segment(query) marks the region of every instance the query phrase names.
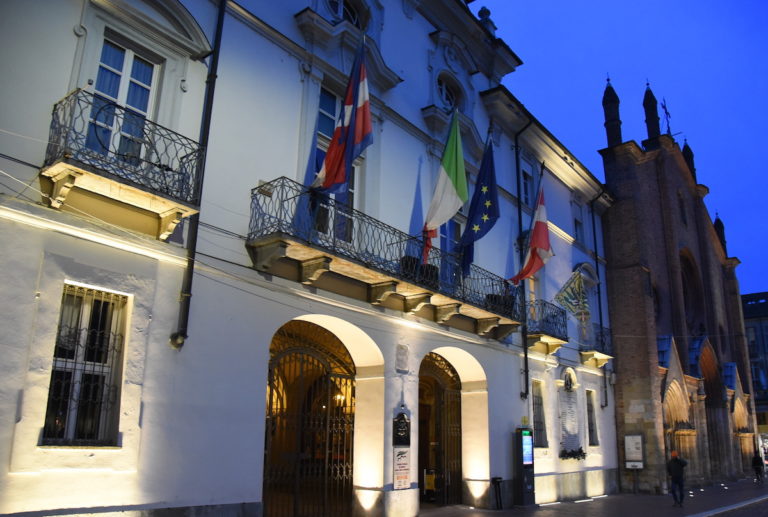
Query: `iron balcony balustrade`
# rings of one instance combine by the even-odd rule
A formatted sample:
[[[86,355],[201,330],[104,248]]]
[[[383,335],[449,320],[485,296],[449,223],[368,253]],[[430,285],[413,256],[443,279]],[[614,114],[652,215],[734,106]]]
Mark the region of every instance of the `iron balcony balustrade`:
[[[612,355],[612,348],[611,333],[610,329],[603,327],[598,323],[593,323],[591,327],[591,335],[588,336],[587,343],[582,343],[580,347],[581,351],[596,351],[608,355]]]
[[[549,302],[542,300],[534,300],[526,303],[527,313],[527,332],[529,336],[537,336],[542,337],[542,340],[563,343],[568,340],[567,329],[567,317],[565,309],[559,307]]]
[[[98,94],[78,89],[55,104],[52,116],[49,141],[42,176],[50,179],[50,205],[57,208],[65,202],[70,190],[75,188],[104,196],[153,213],[162,218],[169,217],[179,220],[198,211],[200,200],[200,180],[204,151],[197,142],[151,121],[141,114],[128,108],[120,106]]]
[[[361,212],[285,177],[281,177],[252,189],[251,215],[247,245],[257,269],[268,270],[276,259],[287,258],[302,262],[301,279],[308,284],[319,272],[332,271],[366,282],[370,289],[379,289],[382,297],[395,293],[409,299],[428,294],[428,303],[444,309],[436,319],[442,322],[459,313],[482,321],[497,319],[488,323],[489,328],[501,325],[517,325],[521,320],[521,307],[519,291],[504,279],[473,264],[467,277],[462,277],[459,256],[434,247],[429,250],[426,263],[422,263],[423,241],[413,237]]]
[[[584,343],[581,343],[579,347],[581,359],[584,364],[589,364],[598,367],[602,367],[609,360],[613,358],[612,354],[611,331],[597,323],[592,323],[591,327],[588,327],[589,332]]]

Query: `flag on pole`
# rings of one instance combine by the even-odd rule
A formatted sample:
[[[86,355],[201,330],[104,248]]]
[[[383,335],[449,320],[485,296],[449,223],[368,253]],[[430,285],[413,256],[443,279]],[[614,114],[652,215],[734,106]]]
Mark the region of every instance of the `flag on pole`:
[[[580,332],[582,339],[586,339],[587,335],[587,326],[590,316],[589,306],[587,298],[587,293],[584,285],[583,276],[580,270],[576,270],[566,282],[554,298],[557,303],[576,316],[579,322]]]
[[[365,44],[363,40],[354,61],[346,91],[343,106],[338,118],[331,141],[322,166],[312,186],[333,193],[346,191],[348,179],[351,173],[353,161],[373,142],[373,137],[365,60]]]
[[[529,233],[529,242],[523,268],[515,276],[510,279],[515,286],[522,280],[532,276],[545,265],[548,260],[554,255],[550,243],[547,222],[547,216],[544,198],[543,186],[539,191],[531,229]]]
[[[584,285],[583,276],[580,270],[576,270],[566,282],[554,298],[561,306],[579,318],[583,317],[584,315],[589,316],[589,308],[586,290]]]
[[[474,242],[483,237],[495,224],[499,217],[498,191],[497,187],[492,143],[489,136],[486,146],[470,206],[466,228],[460,240],[460,245],[462,249],[462,272],[464,276],[468,276],[471,263],[474,258]]]
[[[307,240],[311,240],[316,214],[317,204],[313,193],[309,189],[316,177],[319,164],[317,149],[318,116],[315,122],[305,170],[303,186],[302,190],[297,200],[296,209],[293,220],[293,227],[297,235]]]
[[[432,243],[431,238],[436,237],[438,228],[453,217],[461,207],[468,199],[468,193],[462,146],[457,113],[455,110],[452,118],[447,142],[444,151],[441,163],[438,180],[427,214],[424,229],[425,244],[422,258],[425,263]]]

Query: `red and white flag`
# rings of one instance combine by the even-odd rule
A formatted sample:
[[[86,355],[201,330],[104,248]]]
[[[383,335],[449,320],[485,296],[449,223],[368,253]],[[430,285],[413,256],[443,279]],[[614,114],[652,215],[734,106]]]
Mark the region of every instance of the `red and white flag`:
[[[510,279],[515,286],[522,280],[532,276],[545,265],[548,260],[554,255],[550,244],[543,190],[543,188],[539,190],[531,231],[529,235],[529,247],[525,259],[524,265],[518,274]]]
[[[347,183],[352,170],[352,163],[373,141],[373,135],[370,110],[370,104],[365,61],[365,42],[363,41],[355,57],[349,79],[344,100],[344,104],[338,119],[328,150],[321,168],[312,185],[313,188],[320,188],[333,193],[346,191]]]

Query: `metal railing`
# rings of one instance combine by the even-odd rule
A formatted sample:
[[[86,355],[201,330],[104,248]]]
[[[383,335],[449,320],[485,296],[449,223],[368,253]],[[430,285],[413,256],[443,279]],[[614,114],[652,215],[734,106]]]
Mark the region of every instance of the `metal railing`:
[[[50,139],[46,154],[45,165],[49,166],[60,160],[66,160],[85,165],[93,172],[162,196],[184,202],[193,206],[199,206],[200,176],[204,151],[197,142],[148,120],[139,113],[118,105],[99,95],[83,90],[77,90],[55,104],[50,129]]]
[[[559,307],[549,302],[542,300],[535,300],[526,303],[527,313],[527,328],[528,334],[541,334],[567,341],[567,318],[565,309]]]
[[[592,323],[590,326],[588,322],[585,333],[587,334],[582,336],[582,341],[579,346],[579,350],[584,352],[591,351],[596,351],[604,354],[611,355],[612,353],[611,332],[609,328],[602,327],[599,323]]]
[[[271,237],[288,236],[316,248],[392,277],[418,285],[432,291],[516,321],[521,319],[519,290],[503,278],[472,264],[466,278],[461,273],[460,256],[433,247],[429,250],[426,263],[422,263],[423,241],[407,234],[333,199],[287,178],[282,177],[253,188],[251,195],[251,215],[248,240],[251,244]]]

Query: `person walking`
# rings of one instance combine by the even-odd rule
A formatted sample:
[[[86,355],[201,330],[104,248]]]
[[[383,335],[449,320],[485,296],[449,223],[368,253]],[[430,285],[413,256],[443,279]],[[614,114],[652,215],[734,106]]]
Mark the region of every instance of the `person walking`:
[[[762,458],[756,450],[752,459],[752,466],[754,470],[755,474],[755,482],[759,484],[763,484],[763,477],[764,463]]]
[[[687,461],[681,458],[676,450],[672,450],[671,453],[671,458],[667,463],[667,471],[671,479],[670,489],[674,500],[673,506],[683,507],[684,487],[684,470],[687,465]]]

